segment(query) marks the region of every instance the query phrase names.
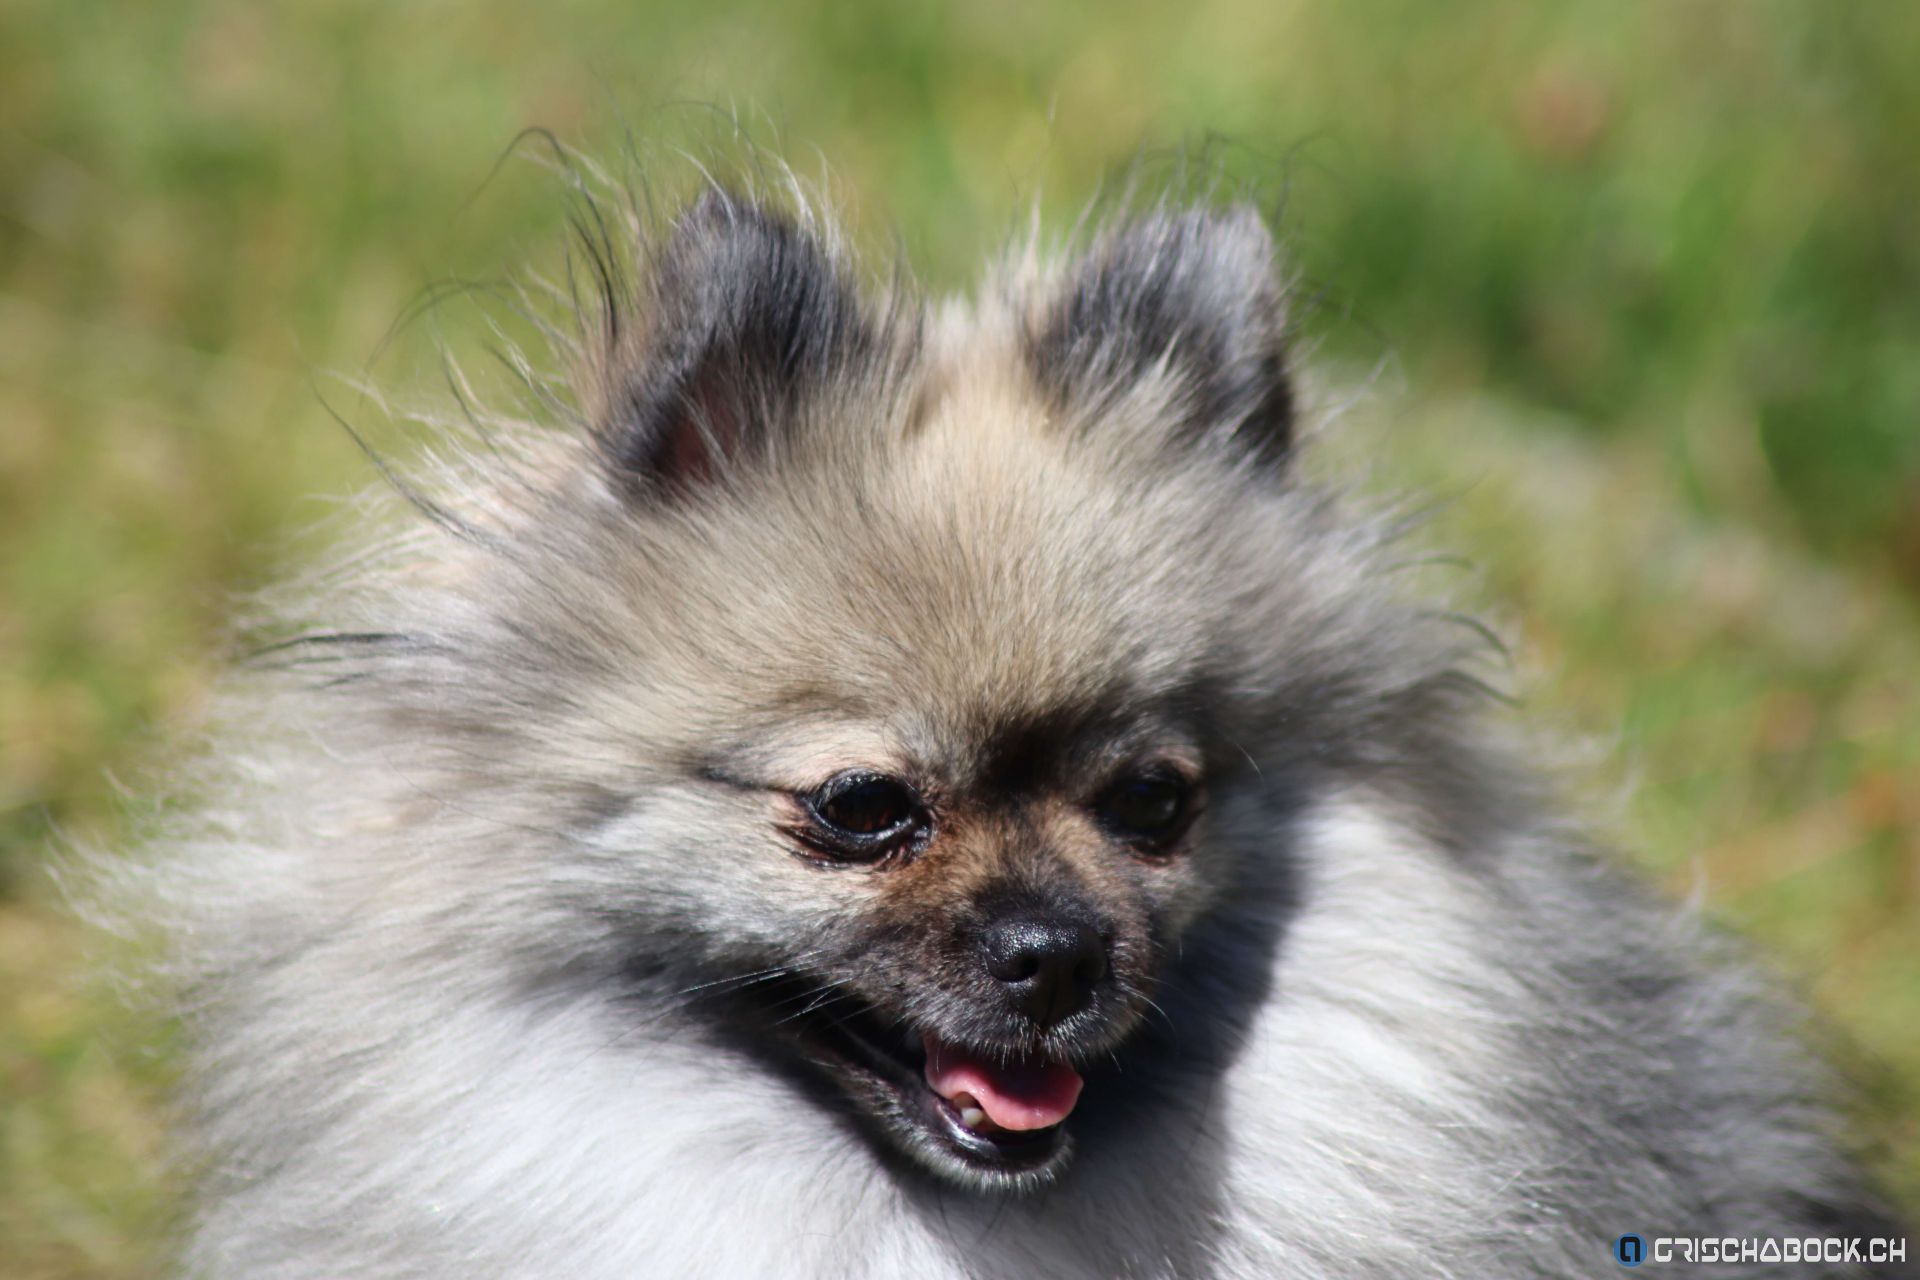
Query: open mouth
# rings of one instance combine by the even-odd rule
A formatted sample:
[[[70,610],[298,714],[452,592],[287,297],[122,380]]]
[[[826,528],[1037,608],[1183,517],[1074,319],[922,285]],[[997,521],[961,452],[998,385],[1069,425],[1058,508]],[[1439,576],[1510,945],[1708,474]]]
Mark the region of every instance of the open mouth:
[[[1049,1179],[1066,1161],[1071,1145],[1064,1124],[1078,1100],[1083,1081],[1070,1063],[1036,1053],[966,1047],[930,1031],[891,1027],[873,1009],[843,1001],[812,1016],[798,1031],[809,1056],[865,1107],[901,1146],[935,1171],[981,1185],[1018,1187]]]

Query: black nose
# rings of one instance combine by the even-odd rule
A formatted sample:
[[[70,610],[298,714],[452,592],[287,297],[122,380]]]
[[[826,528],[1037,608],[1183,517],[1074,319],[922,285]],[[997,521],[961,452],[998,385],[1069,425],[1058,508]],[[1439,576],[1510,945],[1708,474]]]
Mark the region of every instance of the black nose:
[[[985,929],[980,940],[986,970],[1002,984],[1013,1007],[1043,1028],[1056,1024],[1088,1006],[1095,986],[1106,975],[1108,966],[1104,940],[1099,932],[1087,922],[1049,917],[1025,916],[998,920]]]

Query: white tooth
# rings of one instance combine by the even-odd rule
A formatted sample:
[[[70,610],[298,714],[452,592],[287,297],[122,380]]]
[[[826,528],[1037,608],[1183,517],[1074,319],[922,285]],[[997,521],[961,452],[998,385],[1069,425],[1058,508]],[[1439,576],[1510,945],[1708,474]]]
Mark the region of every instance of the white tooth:
[[[968,1092],[962,1091],[955,1094],[949,1101],[954,1108],[965,1126],[971,1129],[977,1129],[987,1121],[986,1113],[978,1104],[976,1099]]]

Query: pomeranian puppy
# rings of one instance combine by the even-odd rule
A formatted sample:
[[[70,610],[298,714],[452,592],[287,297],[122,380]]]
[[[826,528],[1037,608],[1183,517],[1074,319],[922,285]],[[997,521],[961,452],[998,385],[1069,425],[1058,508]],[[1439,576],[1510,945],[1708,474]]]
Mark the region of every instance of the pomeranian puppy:
[[[1134,206],[1054,255],[1018,251],[965,302],[861,283],[822,214],[717,186],[655,230],[596,207],[597,271],[546,426],[490,426],[428,480],[397,481],[421,521],[380,518],[226,695],[203,810],[137,880],[166,923],[187,1040],[187,1151],[202,1190],[182,1269],[194,1277],[315,1278],[1590,1276],[1612,1272],[1619,1237],[1855,1237],[1877,1221],[1791,1007],[1688,912],[1659,900],[1590,847],[1486,708],[1469,631],[1432,602],[1400,595],[1398,528],[1305,475],[1283,274],[1252,207]]]

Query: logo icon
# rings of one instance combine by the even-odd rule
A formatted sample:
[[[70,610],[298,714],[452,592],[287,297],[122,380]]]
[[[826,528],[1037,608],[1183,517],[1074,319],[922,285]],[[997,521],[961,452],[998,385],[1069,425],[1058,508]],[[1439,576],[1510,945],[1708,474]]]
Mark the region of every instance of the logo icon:
[[[1645,1243],[1642,1237],[1636,1234],[1628,1234],[1620,1237],[1613,1248],[1613,1254],[1616,1260],[1622,1267],[1638,1267],[1645,1260]]]

